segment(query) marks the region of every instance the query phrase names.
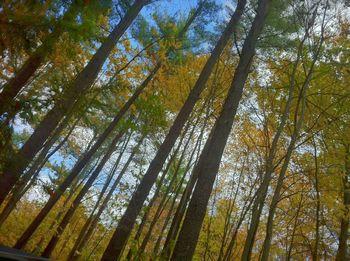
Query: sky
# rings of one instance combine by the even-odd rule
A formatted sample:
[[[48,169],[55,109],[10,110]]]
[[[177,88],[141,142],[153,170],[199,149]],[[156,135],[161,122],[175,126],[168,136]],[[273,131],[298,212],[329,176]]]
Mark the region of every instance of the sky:
[[[180,10],[180,13],[184,14],[188,13],[189,10],[197,5],[198,1],[199,0],[157,0],[156,2],[152,3],[149,7],[149,9],[154,10],[156,9],[168,12],[170,15],[177,14]],[[215,0],[215,1],[220,7],[224,7],[225,5],[230,4],[234,2],[234,0]],[[147,7],[146,10],[148,9]]]
[[[192,7],[195,7],[198,1],[196,0],[160,0],[152,4],[153,5],[158,7],[162,7],[163,10],[167,10],[174,13],[179,10],[189,11]],[[233,2],[233,0],[215,0],[216,3],[221,6],[222,5],[224,5],[229,2]]]

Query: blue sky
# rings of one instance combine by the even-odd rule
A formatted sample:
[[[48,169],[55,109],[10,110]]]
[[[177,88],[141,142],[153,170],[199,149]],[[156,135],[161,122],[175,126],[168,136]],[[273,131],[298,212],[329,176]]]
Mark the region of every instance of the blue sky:
[[[192,7],[195,7],[198,1],[196,0],[160,0],[158,1],[153,3],[152,5],[154,6],[161,7],[165,10],[167,10],[170,12],[175,12],[179,10],[189,11]],[[214,0],[216,1],[218,5],[223,5],[227,2],[234,1],[232,0]]]
[[[182,14],[186,14],[189,10],[197,5],[198,0],[157,0],[157,1],[151,4],[149,8],[154,10],[155,8],[159,10],[163,10],[169,13],[170,15],[175,14],[180,11]],[[215,0],[215,1],[219,6],[223,7],[227,4],[229,4],[235,2],[234,0]]]

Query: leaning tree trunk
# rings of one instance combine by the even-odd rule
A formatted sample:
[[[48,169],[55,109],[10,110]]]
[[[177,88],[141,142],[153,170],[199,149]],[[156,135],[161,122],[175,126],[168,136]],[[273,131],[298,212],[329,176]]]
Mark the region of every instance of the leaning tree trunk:
[[[23,248],[28,242],[30,238],[53,207],[68,187],[73,182],[80,172],[81,168],[78,173],[75,166],[72,171],[54,193],[50,198],[46,204],[39,213],[15,244],[14,248]],[[82,198],[90,187],[107,161],[113,152],[116,144],[124,134],[123,130],[116,135],[109,147],[107,152],[102,159],[86,183],[83,188],[75,199],[72,206],[68,211],[65,216],[68,221],[70,220],[70,217],[74,212],[76,208],[79,204]],[[77,166],[83,160],[78,160]]]
[[[268,260],[272,237],[274,217],[280,197],[280,195],[285,177],[291,157],[294,150],[295,146],[303,120],[304,112],[301,112],[301,117],[296,124],[297,125],[292,135],[291,141],[288,147],[286,155],[278,178],[277,183],[273,197],[270,206],[267,223],[266,228],[266,233],[262,251],[261,258],[262,261],[266,261]],[[302,102],[305,103],[305,101]],[[296,112],[297,113],[298,109]]]
[[[136,90],[134,93],[124,105],[117,114],[113,120],[104,131],[97,139],[93,146],[91,147],[75,165],[70,173],[64,181],[59,187],[55,194],[51,197],[47,203],[44,208],[51,209],[71,183],[79,174],[82,169],[86,166],[89,161],[105,141],[111,133],[116,127],[124,115],[133,103],[138,97],[143,89],[146,87],[153,77],[156,72],[159,68],[157,65],[153,71]],[[46,215],[45,213],[47,210],[42,209],[42,210],[17,242],[15,246],[17,248],[22,248],[28,240],[33,231],[37,228]]]
[[[173,216],[173,209],[174,211],[176,201],[180,193],[181,193],[182,187],[185,181],[185,179],[190,168],[192,164],[193,159],[198,146],[200,145],[200,139],[198,139],[189,158],[182,177],[175,191],[175,196],[174,194],[173,199],[166,218],[161,230],[160,234],[156,243],[153,250],[153,255],[156,256],[158,255],[158,252],[162,238],[163,238],[163,234],[170,221],[172,216]],[[197,159],[193,160],[196,162]]]
[[[204,67],[196,83],[176,118],[165,139],[151,163],[148,169],[140,183],[136,191],[133,195],[125,212],[119,222],[118,226],[113,235],[102,258],[104,260],[114,260],[120,258],[122,252],[134,225],[137,217],[164,163],[172,148],[181,132],[181,130],[188,119],[201,93],[202,92],[215,64],[218,60],[222,52],[233,33],[240,18],[243,12],[245,1],[240,1],[237,8],[223,34],[219,40],[210,57]]]
[[[291,259],[294,242],[294,240],[296,235],[298,224],[299,215],[302,208],[303,202],[303,194],[301,194],[301,196],[296,213],[294,222],[292,232],[290,243],[286,254],[286,261],[290,261]]]
[[[143,6],[147,4],[150,0],[136,0],[132,7],[128,11],[123,18],[110,34],[83,70],[78,75],[72,86],[66,89],[62,95],[62,99],[48,112],[44,118],[38,125],[31,136],[18,152],[11,159],[7,159],[4,165],[3,172],[0,179],[0,204],[3,202],[6,196],[18,180],[25,169],[38,152],[62,119],[74,106],[76,99],[87,91],[94,82],[104,63],[115,45],[139,13]]]
[[[162,172],[162,174],[158,182],[157,183],[157,187],[151,200],[147,206],[147,207],[144,213],[140,224],[137,230],[134,238],[138,241],[140,239],[143,229],[145,226],[149,217],[150,212],[153,206],[156,201],[161,190],[162,185],[166,176],[174,161],[175,160],[184,140],[188,130],[189,130],[190,125],[189,122],[186,126],[184,131],[177,146],[168,161],[166,166]],[[132,254],[131,250],[130,250],[127,255],[127,259],[130,260],[132,259]]]
[[[167,260],[170,257],[172,249],[171,248],[171,244],[177,236],[179,228],[185,212],[185,209],[194,186],[197,179],[197,177],[193,175],[197,174],[192,172],[185,188],[179,202],[172,220],[171,225],[168,231],[161,253],[161,259]],[[210,110],[210,106],[207,106],[206,114],[203,125],[202,127],[196,143],[195,148],[190,157],[191,161],[194,156],[198,147],[195,163],[197,163],[200,153],[202,141],[204,133],[209,117]],[[190,166],[190,160],[185,168],[189,170]]]
[[[171,225],[168,231],[161,253],[161,258],[166,260],[170,257],[172,249],[171,248],[171,243],[176,237],[178,233],[179,227],[184,215],[185,209],[197,178],[193,172],[190,175],[189,180],[183,192],[172,219]],[[202,148],[202,142],[204,134],[205,129],[206,129],[210,114],[210,108],[213,106],[210,106],[213,101],[214,94],[210,92],[205,103],[203,105],[206,109],[204,120],[194,149],[191,154],[189,161],[186,167],[186,171],[189,171],[191,162],[194,156],[195,156],[194,164],[196,164],[199,158],[200,153]],[[210,90],[214,92],[214,89]]]
[[[266,161],[266,167],[264,176],[262,181],[257,191],[257,194],[253,204],[250,224],[244,246],[242,257],[242,261],[249,260],[253,247],[256,233],[260,222],[260,218],[262,210],[262,207],[266,197],[268,188],[271,180],[274,167],[274,161],[277,150],[277,146],[281,135],[286,124],[289,115],[294,93],[296,81],[296,77],[297,69],[299,65],[304,45],[304,43],[309,35],[306,32],[298,47],[296,60],[294,63],[291,76],[287,100],[276,132],[274,136],[268,153],[268,157]]]
[[[266,227],[266,234],[263,246],[261,261],[267,261],[268,259],[271,244],[273,228],[274,215],[278,204],[283,183],[287,170],[295,145],[303,124],[306,106],[306,94],[313,74],[314,68],[319,56],[323,42],[323,26],[322,24],[321,36],[320,40],[317,46],[316,52],[313,58],[305,80],[304,81],[300,93],[297,107],[295,113],[297,115],[299,111],[299,103],[301,107],[299,117],[295,117],[295,127],[291,137],[291,140],[288,146],[286,155],[284,159],[280,173],[270,207],[268,219]]]
[[[232,126],[243,92],[244,85],[249,73],[258,38],[262,31],[268,11],[270,2],[269,0],[261,0],[258,5],[257,14],[254,20],[250,31],[244,43],[239,62],[236,70],[222,110],[211,132],[211,136],[206,145],[207,149],[203,151],[194,171],[198,172],[198,178],[181,230],[172,255],[171,260],[191,260],[194,253],[202,223],[206,212],[207,206],[215,179],[219,168],[222,155],[228,138],[232,128]]]
[[[58,137],[50,139],[50,144],[44,148],[40,153],[23,177],[19,180],[11,191],[11,196],[8,200],[1,213],[0,214],[0,227],[15,208],[17,204],[24,195],[32,186],[35,182],[41,170],[50,157],[58,151],[64,144],[68,139],[79,119],[78,118],[68,133],[62,141],[48,154],[47,154],[50,147],[51,147]]]
[[[170,198],[167,199],[169,193],[175,182],[180,170],[181,165],[184,159],[184,157],[195,130],[196,125],[195,123],[184,146],[180,157],[177,163],[176,169],[175,170],[173,174],[172,172],[172,177],[169,184],[167,186],[166,191],[165,191],[162,199],[151,222],[150,226],[146,234],[138,251],[137,255],[138,259],[140,258],[140,254],[144,252],[146,248],[148,242],[151,236],[151,234],[155,225],[164,209],[167,203]],[[198,119],[197,122],[198,124]]]
[[[123,134],[124,133],[120,133],[114,138],[109,147],[107,151],[98,165],[80,191],[74,200],[72,204],[63,218],[58,227],[56,232],[49,242],[47,246],[43,252],[41,256],[46,257],[50,257],[60,237],[69,223],[79,205],[80,205],[83,198],[91,187],[108,160],[109,160],[114,151],[115,151],[117,142],[118,142]]]
[[[80,1],[74,1],[71,5],[69,10],[64,14],[60,21],[57,22],[53,31],[43,41],[42,45],[26,60],[22,66],[8,82],[4,85],[0,94],[0,117],[5,113],[9,114],[6,117],[8,121],[14,116],[15,112],[21,109],[20,104],[15,102],[15,98],[20,92],[30,79],[40,67],[49,54],[53,51],[58,40],[64,31],[64,27],[63,24],[74,20],[80,9]],[[86,6],[87,2],[82,2]]]
[[[98,222],[100,217],[107,206],[107,205],[120,181],[123,176],[126,172],[128,167],[143,141],[144,137],[142,137],[139,142],[133,150],[123,168],[112,185],[110,189],[102,203],[96,215],[91,217],[91,222],[87,221],[83,228],[83,229],[79,235],[79,236],[76,243],[72,249],[69,255],[69,260],[77,260],[79,255],[77,253],[81,251],[90,237]]]
[[[320,229],[321,223],[320,225],[321,205],[321,197],[320,193],[319,176],[319,169],[317,151],[317,147],[315,139],[313,138],[314,155],[314,160],[315,172],[314,170],[315,176],[315,180],[314,184],[316,195],[316,213],[315,236],[315,240],[314,249],[312,255],[312,260],[314,261],[318,261],[319,259],[319,253],[320,233]]]
[[[348,251],[348,242],[350,223],[349,219],[350,207],[350,151],[350,147],[349,145],[345,145],[345,172],[346,170],[345,176],[343,179],[343,199],[344,211],[343,215],[341,219],[341,223],[338,249],[336,257],[336,261],[340,261],[347,260]]]

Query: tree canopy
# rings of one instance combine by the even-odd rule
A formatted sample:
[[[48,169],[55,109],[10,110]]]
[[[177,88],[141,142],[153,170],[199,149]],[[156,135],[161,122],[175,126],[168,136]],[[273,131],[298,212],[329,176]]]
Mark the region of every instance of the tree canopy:
[[[347,1],[319,0],[231,0],[49,0],[33,1],[4,0],[0,4],[0,244],[39,256],[59,260],[243,260],[332,260],[341,261],[350,259],[350,88],[350,37],[350,8]]]

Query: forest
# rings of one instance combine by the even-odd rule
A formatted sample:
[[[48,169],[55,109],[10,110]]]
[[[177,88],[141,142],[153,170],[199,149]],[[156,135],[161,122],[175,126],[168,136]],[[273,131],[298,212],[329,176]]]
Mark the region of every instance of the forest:
[[[346,0],[1,0],[0,5],[0,247],[32,255],[43,260],[224,261],[238,260],[281,261],[350,261],[350,2]]]

